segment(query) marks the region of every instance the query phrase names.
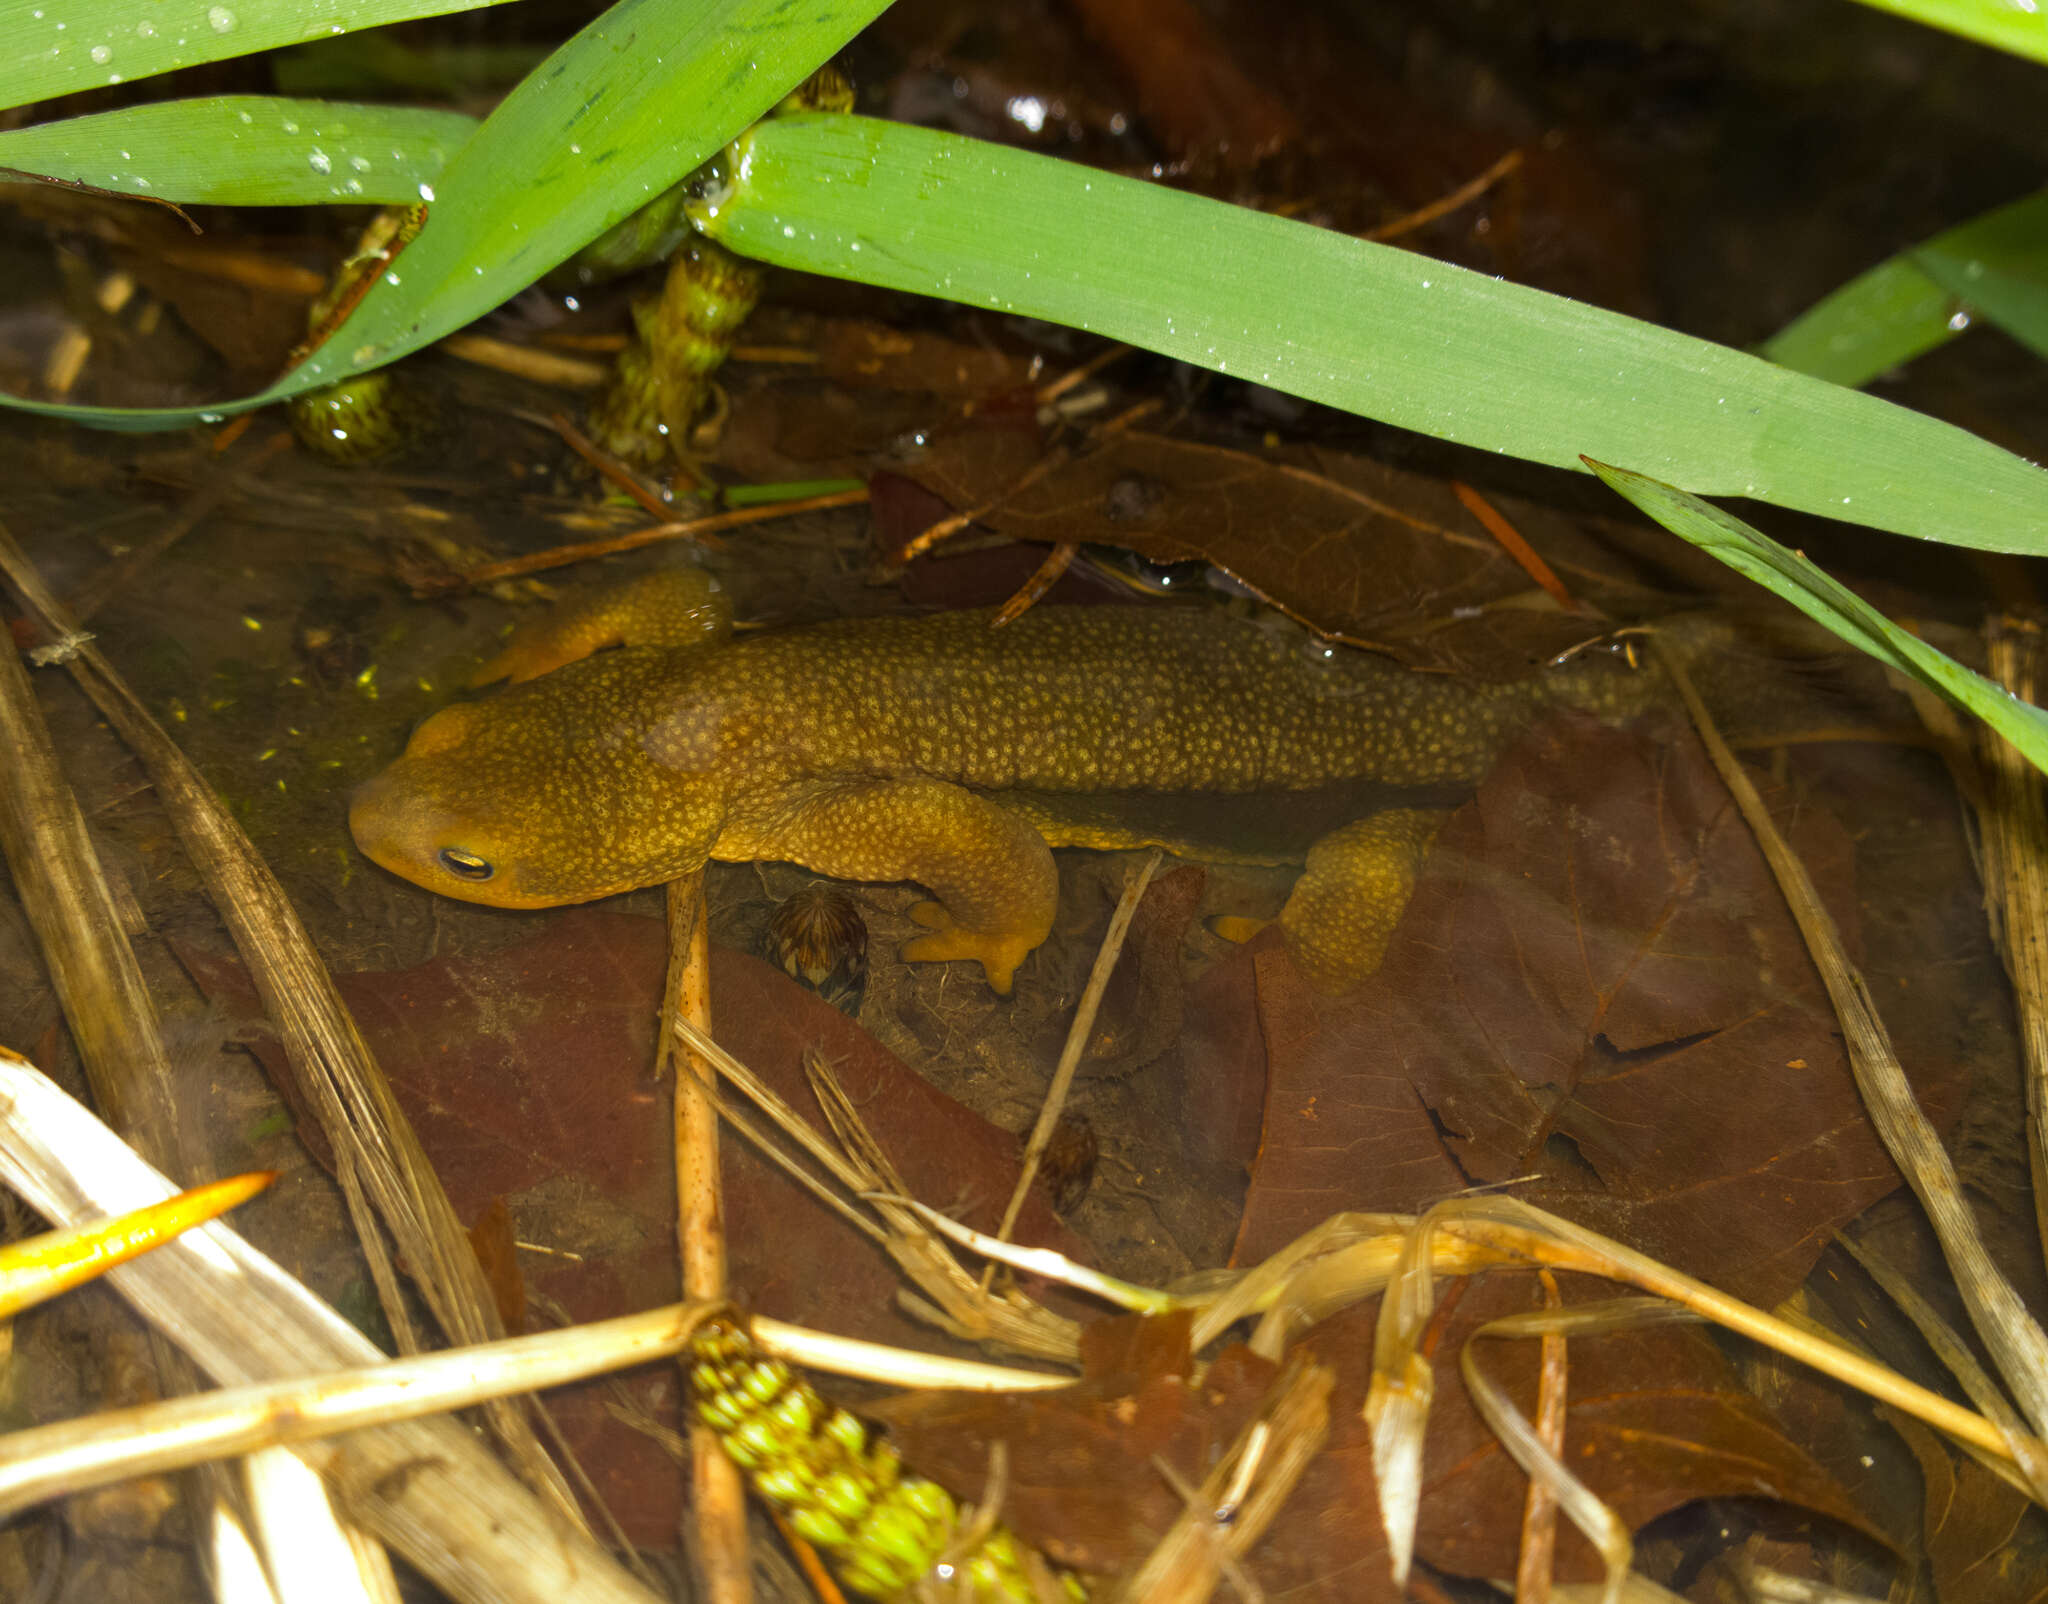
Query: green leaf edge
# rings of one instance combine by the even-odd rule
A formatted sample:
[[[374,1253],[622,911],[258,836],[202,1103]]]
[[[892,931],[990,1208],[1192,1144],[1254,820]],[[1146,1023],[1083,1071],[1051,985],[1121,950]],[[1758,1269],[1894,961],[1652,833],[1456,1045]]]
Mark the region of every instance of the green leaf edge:
[[[1507,281],[1285,219],[957,135],[859,117],[809,114],[771,118],[743,134],[727,157],[732,183],[691,206],[700,226],[731,249],[775,265],[922,293],[1078,328],[1445,440],[1581,471],[1580,453],[1627,460],[1700,493],[1735,494],[1922,538],[1996,550],[2048,554],[2048,473],[1957,427],[1716,344]]]
[[[2036,767],[2048,773],[2048,712],[2024,701],[1895,624],[1809,560],[1723,510],[1661,480],[1586,457],[1586,466],[1638,509],[1681,538],[1784,599],[1848,643],[1912,678],[1990,724]]]
[[[141,8],[131,0],[0,0],[0,110],[22,105],[352,31],[454,12],[483,9],[504,0],[152,0]]]
[[[420,185],[438,178],[451,154],[472,136],[480,123],[463,113],[426,108],[250,95],[163,101],[0,132],[0,168],[183,204],[274,205],[417,203]]]

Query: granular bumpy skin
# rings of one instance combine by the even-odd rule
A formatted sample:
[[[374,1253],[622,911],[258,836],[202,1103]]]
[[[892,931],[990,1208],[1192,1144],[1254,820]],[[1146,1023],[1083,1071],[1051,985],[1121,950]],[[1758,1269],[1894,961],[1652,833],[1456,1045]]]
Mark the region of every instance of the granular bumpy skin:
[[[1039,607],[999,630],[985,611],[840,621],[712,645],[623,648],[554,671],[487,701],[450,708],[423,723],[402,757],[356,794],[350,826],[368,856],[434,891],[509,908],[582,901],[676,877],[706,860],[792,860],[835,878],[922,883],[936,898],[912,911],[928,931],[903,950],[912,960],[976,959],[998,992],[1051,927],[1058,884],[1049,847],[1173,844],[1144,823],[1064,825],[1059,798],[1264,795],[1311,794],[1348,781],[1422,790],[1474,783],[1538,708],[1561,701],[1616,719],[1647,706],[1660,680],[1599,659],[1512,684],[1484,684],[1416,673],[1359,653],[1315,654],[1298,635],[1196,608]],[[1347,885],[1336,844],[1312,861],[1291,934],[1356,893],[1382,910],[1371,919],[1336,918],[1317,944],[1319,983],[1334,989],[1369,971],[1413,874],[1400,854],[1376,853],[1364,884]],[[655,580],[616,592],[620,617],[644,616]],[[1417,855],[1429,831],[1406,828],[1395,833]],[[642,638],[645,626],[629,624],[612,637]],[[587,603],[573,627],[592,630]]]

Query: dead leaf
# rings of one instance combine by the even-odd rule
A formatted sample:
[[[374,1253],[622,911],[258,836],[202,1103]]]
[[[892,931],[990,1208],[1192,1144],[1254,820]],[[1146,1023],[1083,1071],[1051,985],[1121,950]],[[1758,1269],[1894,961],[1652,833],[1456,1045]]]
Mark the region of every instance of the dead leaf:
[[[1039,449],[1035,434],[1009,427],[967,428],[942,433],[902,470],[955,511],[978,511],[977,524],[1020,540],[1048,544],[1066,540],[1126,549],[1156,563],[1207,562],[1322,634],[1375,644],[1418,667],[1511,675],[1601,633],[1602,624],[1557,611],[1444,482],[1339,454],[1258,454],[1136,431],[1110,436],[1028,483]],[[1577,594],[1638,609],[1653,594],[1649,571],[1601,543],[1625,526],[1606,520],[1568,517],[1517,497],[1490,498]]]
[[[1218,1454],[1246,1424],[1273,1379],[1273,1367],[1240,1346],[1228,1349],[1195,1381],[1187,1348],[1188,1320],[1182,1315],[1149,1320],[1125,1317],[1094,1322],[1084,1338],[1085,1379],[1075,1387],[1047,1394],[990,1395],[920,1393],[902,1395],[876,1406],[908,1464],[969,1494],[986,1481],[990,1444],[1008,1444],[1010,1482],[1003,1508],[1006,1522],[1066,1566],[1114,1575],[1138,1563],[1181,1512],[1181,1500],[1152,1464],[1161,1458],[1190,1483],[1199,1483]]]
[[[2039,1604],[2048,1599],[2048,1522],[2030,1499],[1969,1457],[1952,1453],[1935,1432],[1890,1408],[1879,1410],[1904,1438],[1919,1463],[1924,1483],[1924,1509],[1921,1536],[1940,1604]]]
[[[517,1232],[527,1287],[582,1322],[661,1305],[678,1297],[669,1085],[652,1079],[654,1021],[665,965],[665,929],[659,920],[580,907],[550,921],[533,939],[485,956],[440,959],[409,970],[337,976],[337,984],[390,1078],[460,1216],[473,1217],[502,1196]],[[814,1109],[799,1059],[806,1047],[819,1046],[917,1196],[992,1231],[1017,1171],[1016,1140],[927,1085],[846,1017],[761,960],[714,947],[711,970],[716,1038],[800,1110]],[[933,1334],[895,1312],[896,1272],[877,1248],[836,1220],[740,1140],[721,1144],[731,1285],[752,1310],[826,1330],[909,1346],[934,1346]],[[550,1407],[634,1540],[665,1548],[674,1542],[680,1485],[674,1465],[646,1439],[609,1419],[602,1381],[550,1394]],[[220,1006],[255,1031],[263,1028],[243,971],[230,960],[181,948],[180,958]],[[1017,1237],[1086,1256],[1035,1190]],[[676,1372],[661,1366],[633,1382],[636,1400],[658,1419],[675,1420]],[[289,1083],[267,1031],[249,1043],[281,1086]]]
[[[1414,1209],[1465,1184],[1537,1176],[1520,1194],[1768,1307],[1797,1285],[1833,1230],[1898,1184],[1898,1174],[1868,1126],[1813,968],[1752,839],[1689,732],[1657,719],[1624,733],[1572,714],[1553,716],[1517,745],[1445,827],[1378,976],[1350,995],[1328,1002],[1305,996],[1277,952],[1258,959],[1259,1010],[1271,1070],[1263,1144],[1238,1251],[1257,1258],[1339,1208]],[[1832,821],[1809,807],[1792,822],[1791,839],[1854,941],[1847,841]],[[1920,1065],[1923,1095],[1940,1107],[1956,1096],[1952,1065]]]

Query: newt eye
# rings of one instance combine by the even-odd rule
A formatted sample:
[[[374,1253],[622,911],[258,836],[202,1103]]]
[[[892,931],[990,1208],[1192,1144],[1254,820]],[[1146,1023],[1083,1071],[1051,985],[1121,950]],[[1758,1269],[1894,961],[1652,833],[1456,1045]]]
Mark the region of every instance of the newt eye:
[[[472,881],[486,881],[495,875],[495,867],[490,861],[457,848],[445,847],[438,852],[438,860],[443,868],[460,878]]]

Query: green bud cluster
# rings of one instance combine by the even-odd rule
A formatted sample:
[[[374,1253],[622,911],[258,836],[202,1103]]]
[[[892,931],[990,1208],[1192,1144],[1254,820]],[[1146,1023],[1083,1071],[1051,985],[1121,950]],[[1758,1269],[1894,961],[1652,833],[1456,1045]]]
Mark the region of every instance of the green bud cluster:
[[[999,1526],[965,1555],[950,1554],[961,1514],[952,1496],[934,1482],[903,1471],[897,1452],[850,1413],[828,1403],[781,1361],[760,1356],[741,1328],[729,1321],[713,1321],[700,1330],[692,1344],[691,1380],[698,1413],[761,1495],[783,1511],[789,1527],[830,1557],[845,1587],[878,1600],[899,1599],[928,1576],[938,1582],[943,1596],[970,1604],[1035,1604],[1030,1561],[1018,1539]],[[1066,1596],[1078,1600],[1082,1596],[1070,1580]]]

